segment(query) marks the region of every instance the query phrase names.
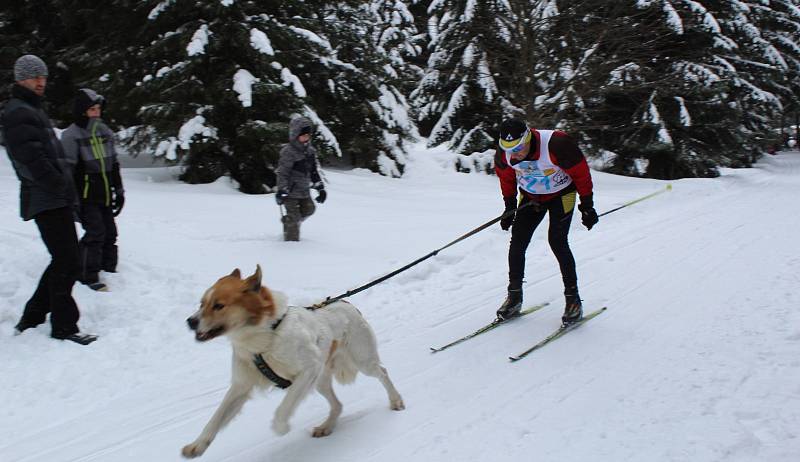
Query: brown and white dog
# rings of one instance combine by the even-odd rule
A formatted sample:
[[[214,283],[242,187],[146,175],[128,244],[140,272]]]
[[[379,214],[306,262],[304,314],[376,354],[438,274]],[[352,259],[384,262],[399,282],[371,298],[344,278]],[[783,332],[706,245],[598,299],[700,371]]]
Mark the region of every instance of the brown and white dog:
[[[220,279],[203,294],[200,307],[187,321],[197,340],[203,342],[225,334],[231,340],[233,351],[232,383],[221,404],[196,440],[182,448],[182,455],[188,458],[201,456],[219,432],[240,410],[254,388],[272,388],[276,382],[267,378],[264,365],[277,377],[277,384],[284,379],[287,393],[273,415],[272,428],[280,436],[290,430],[289,421],[300,402],[314,387],[330,404],[328,418],[313,430],[314,438],[331,434],[343,407],[332,389],[332,377],[341,383],[353,383],[358,372],[377,378],[387,390],[391,410],[404,410],[403,400],[380,363],[375,336],[371,328],[355,307],[347,302],[336,302],[316,311],[287,306],[285,296],[261,286],[261,270],[259,265],[254,274],[242,280],[239,269]]]

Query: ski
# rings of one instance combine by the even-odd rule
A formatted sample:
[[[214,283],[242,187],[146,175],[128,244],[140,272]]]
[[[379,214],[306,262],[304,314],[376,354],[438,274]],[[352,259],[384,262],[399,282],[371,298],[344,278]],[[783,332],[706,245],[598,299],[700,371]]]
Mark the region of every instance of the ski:
[[[497,319],[473,332],[448,344],[438,348],[430,348],[432,353],[439,352],[477,336],[493,329],[500,325],[537,311],[543,308],[549,304],[549,302],[543,303],[526,308],[520,311],[520,315],[505,321]]]
[[[521,353],[515,356],[510,356],[509,359],[513,362],[517,361],[525,357],[534,351],[543,347],[549,343],[559,338],[565,334],[579,327],[588,321],[605,311],[608,307],[602,307],[600,309],[588,314],[578,321],[567,325],[561,325],[558,329],[535,345]]]

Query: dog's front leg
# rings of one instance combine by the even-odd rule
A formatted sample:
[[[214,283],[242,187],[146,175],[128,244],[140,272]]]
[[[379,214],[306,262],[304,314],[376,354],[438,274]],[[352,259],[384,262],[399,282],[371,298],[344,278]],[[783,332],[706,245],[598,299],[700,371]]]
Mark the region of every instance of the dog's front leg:
[[[241,409],[243,405],[248,398],[253,387],[238,383],[232,384],[218,408],[201,433],[194,442],[183,447],[182,451],[182,455],[187,458],[192,458],[201,456],[212,442],[219,430],[225,426]]]
[[[296,378],[288,389],[284,398],[276,410],[272,424],[272,428],[275,433],[279,435],[284,435],[290,431],[289,420],[302,400],[310,391],[320,373],[323,366],[319,361],[313,366],[309,367]]]

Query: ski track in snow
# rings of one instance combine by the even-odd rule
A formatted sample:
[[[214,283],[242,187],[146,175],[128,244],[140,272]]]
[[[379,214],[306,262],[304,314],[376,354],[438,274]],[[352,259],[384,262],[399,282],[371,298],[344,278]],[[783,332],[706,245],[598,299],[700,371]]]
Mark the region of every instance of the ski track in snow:
[[[489,322],[505,294],[508,233],[494,227],[446,250],[392,279],[351,298],[375,328],[384,362],[409,408],[393,413],[377,380],[361,376],[354,386],[335,387],[345,409],[332,437],[311,439],[309,430],[326,416],[325,400],[313,394],[301,405],[285,438],[273,435],[268,427],[283,391],[255,395],[200,461],[485,461],[643,461],[793,461],[800,452],[800,295],[800,258],[796,253],[800,214],[800,153],[789,152],[764,159],[753,169],[724,170],[721,178],[677,180],[672,191],[608,215],[589,233],[575,218],[570,236],[586,311],[608,305],[608,312],[516,364],[506,358],[525,349],[557,328],[563,303],[560,273],[546,242],[546,221],[537,231],[527,253],[525,305],[549,301],[551,306],[433,356],[427,348],[449,342]],[[238,266],[249,275],[260,262],[266,285],[286,292],[298,306],[351,289],[419,258],[496,215],[502,208],[495,177],[443,173],[417,155],[401,181],[360,172],[328,171],[330,198],[304,226],[301,243],[282,243],[272,197],[240,195],[224,179],[210,185],[190,186],[173,181],[170,168],[124,170],[128,202],[120,220],[120,273],[105,276],[113,292],[99,294],[77,285],[82,329],[102,335],[91,347],[54,342],[46,324],[15,338],[10,333],[48,260],[34,225],[18,219],[18,184],[3,154],[0,169],[1,226],[0,285],[0,376],[5,404],[0,409],[0,461],[178,461],[180,448],[195,438],[220,401],[228,385],[231,355],[226,340],[197,344],[184,325],[206,287]],[[598,213],[664,187],[666,183],[594,173]]]

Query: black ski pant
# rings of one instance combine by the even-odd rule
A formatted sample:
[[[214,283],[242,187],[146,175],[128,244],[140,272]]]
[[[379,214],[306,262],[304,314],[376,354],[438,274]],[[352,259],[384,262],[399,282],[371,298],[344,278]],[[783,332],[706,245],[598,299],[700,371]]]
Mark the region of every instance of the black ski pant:
[[[80,241],[81,268],[80,281],[87,283],[93,283],[99,280],[98,274],[100,270],[115,272],[118,258],[118,250],[116,245],[117,231],[112,208],[100,204],[88,203],[82,203],[81,208],[80,219],[85,232]]]
[[[540,204],[534,203],[517,211],[512,228],[512,233],[508,256],[509,266],[509,290],[516,290],[521,289],[524,276],[525,264],[525,253],[535,230],[544,218],[545,214],[549,214],[548,242],[559,264],[565,290],[577,287],[577,278],[574,258],[568,243],[568,236],[574,208],[576,195],[575,191],[571,191]],[[524,196],[520,206],[530,201],[528,197]]]
[[[45,322],[47,313],[50,313],[52,336],[61,338],[79,331],[77,325],[79,310],[71,294],[72,289],[80,270],[79,264],[78,241],[71,207],[66,207],[44,211],[38,214],[34,218],[44,243],[52,257],[50,263],[45,270],[33,295],[26,304],[22,318],[23,324],[36,325]]]
[[[282,218],[284,230],[284,240],[289,241],[299,241],[300,237],[300,225],[304,220],[315,212],[315,206],[312,199],[309,197],[300,199],[289,198],[285,200],[284,204],[286,209],[286,214]]]

